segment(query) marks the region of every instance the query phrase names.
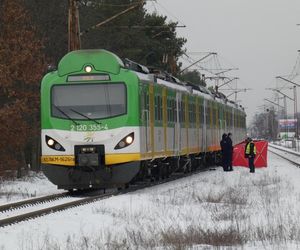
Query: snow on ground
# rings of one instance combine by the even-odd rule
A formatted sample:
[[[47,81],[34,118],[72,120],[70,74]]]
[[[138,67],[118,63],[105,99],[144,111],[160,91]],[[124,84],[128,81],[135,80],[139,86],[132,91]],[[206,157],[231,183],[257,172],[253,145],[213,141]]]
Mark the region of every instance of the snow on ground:
[[[37,219],[0,229],[0,249],[19,249],[23,250],[40,249],[155,249],[210,249],[214,246],[232,246],[236,249],[300,249],[300,169],[269,153],[269,168],[257,169],[255,174],[250,174],[248,168],[236,167],[233,172],[224,172],[219,168],[158,186],[111,198],[94,203],[45,216]],[[36,190],[41,188],[37,182]]]
[[[0,205],[16,201],[29,198],[33,198],[50,194],[59,193],[64,191],[58,190],[57,191],[57,187],[48,181],[48,179],[41,173],[37,174],[33,172],[28,176],[30,177],[23,178],[19,180],[13,181],[5,181],[0,179]]]

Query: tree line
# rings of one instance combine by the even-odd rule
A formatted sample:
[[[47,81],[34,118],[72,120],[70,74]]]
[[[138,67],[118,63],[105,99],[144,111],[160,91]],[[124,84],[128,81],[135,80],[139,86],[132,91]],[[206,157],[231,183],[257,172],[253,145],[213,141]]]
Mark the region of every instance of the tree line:
[[[22,170],[30,167],[35,170],[39,170],[40,144],[40,116],[39,112],[40,86],[41,78],[47,73],[47,67],[51,64],[57,65],[61,57],[68,53],[68,0],[62,0],[0,0],[0,129],[1,133],[0,148],[0,176],[13,176],[17,173],[18,178],[22,175]],[[167,21],[167,17],[156,14],[148,14],[144,5],[104,25],[98,29],[89,29],[94,25],[101,22],[118,13],[133,4],[133,0],[78,0],[80,19],[82,49],[102,48],[114,52],[122,58],[128,58],[145,65],[159,68],[177,75],[181,66],[179,58],[184,52],[185,38],[179,37],[176,32],[177,23]],[[196,72],[187,73],[186,79],[200,79],[200,75]],[[181,79],[185,79],[185,75],[181,75]]]

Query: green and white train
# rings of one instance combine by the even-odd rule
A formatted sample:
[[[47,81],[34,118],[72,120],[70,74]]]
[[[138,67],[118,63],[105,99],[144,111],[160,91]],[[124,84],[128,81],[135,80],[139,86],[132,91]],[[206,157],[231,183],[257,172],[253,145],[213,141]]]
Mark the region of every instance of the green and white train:
[[[188,86],[171,77],[167,80],[154,74],[150,74],[146,68],[127,60],[125,64],[122,60],[112,53],[105,50],[81,50],[71,52],[62,58],[56,71],[50,72],[43,78],[41,86],[41,132],[42,154],[41,159],[43,172],[58,188],[70,190],[77,189],[119,187],[126,185],[134,179],[147,177],[154,178],[160,178],[168,176],[173,172],[178,170],[189,171],[202,165],[206,161],[215,161],[220,150],[219,143],[222,133],[227,132],[233,132],[233,141],[238,142],[244,139],[246,135],[245,113],[242,107],[219,96],[214,95],[206,89]]]

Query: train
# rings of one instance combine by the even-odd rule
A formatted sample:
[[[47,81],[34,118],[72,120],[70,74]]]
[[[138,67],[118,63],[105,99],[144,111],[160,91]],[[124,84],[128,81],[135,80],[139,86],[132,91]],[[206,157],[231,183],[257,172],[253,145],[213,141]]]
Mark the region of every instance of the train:
[[[79,190],[99,188],[125,187],[134,180],[155,179],[165,178],[178,171],[188,172],[209,164],[214,164],[218,161],[220,153],[220,140],[223,133],[232,132],[234,144],[243,140],[246,135],[246,113],[242,106],[229,100],[223,95],[198,85],[183,82],[168,73],[136,63],[128,59],[121,60],[117,55],[106,50],[79,50],[70,52],[61,59],[56,70],[47,73],[43,78],[41,84],[41,168],[48,179],[60,189],[71,190]]]

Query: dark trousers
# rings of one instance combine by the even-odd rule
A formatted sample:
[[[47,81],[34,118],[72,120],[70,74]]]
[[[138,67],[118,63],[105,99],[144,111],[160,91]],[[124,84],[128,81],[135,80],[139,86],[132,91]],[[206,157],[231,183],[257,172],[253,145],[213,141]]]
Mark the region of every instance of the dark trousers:
[[[228,154],[224,154],[222,158],[222,166],[224,171],[232,171],[232,159],[231,155],[227,153]]]
[[[232,151],[229,155],[228,164],[228,170],[231,171],[233,170],[232,165]]]
[[[228,164],[227,162],[229,161],[223,156],[222,159],[222,166],[224,171],[227,171],[228,170],[228,166],[227,168]]]
[[[254,173],[255,172],[254,159],[256,158],[252,157],[249,157],[248,160],[249,164],[250,172]]]

